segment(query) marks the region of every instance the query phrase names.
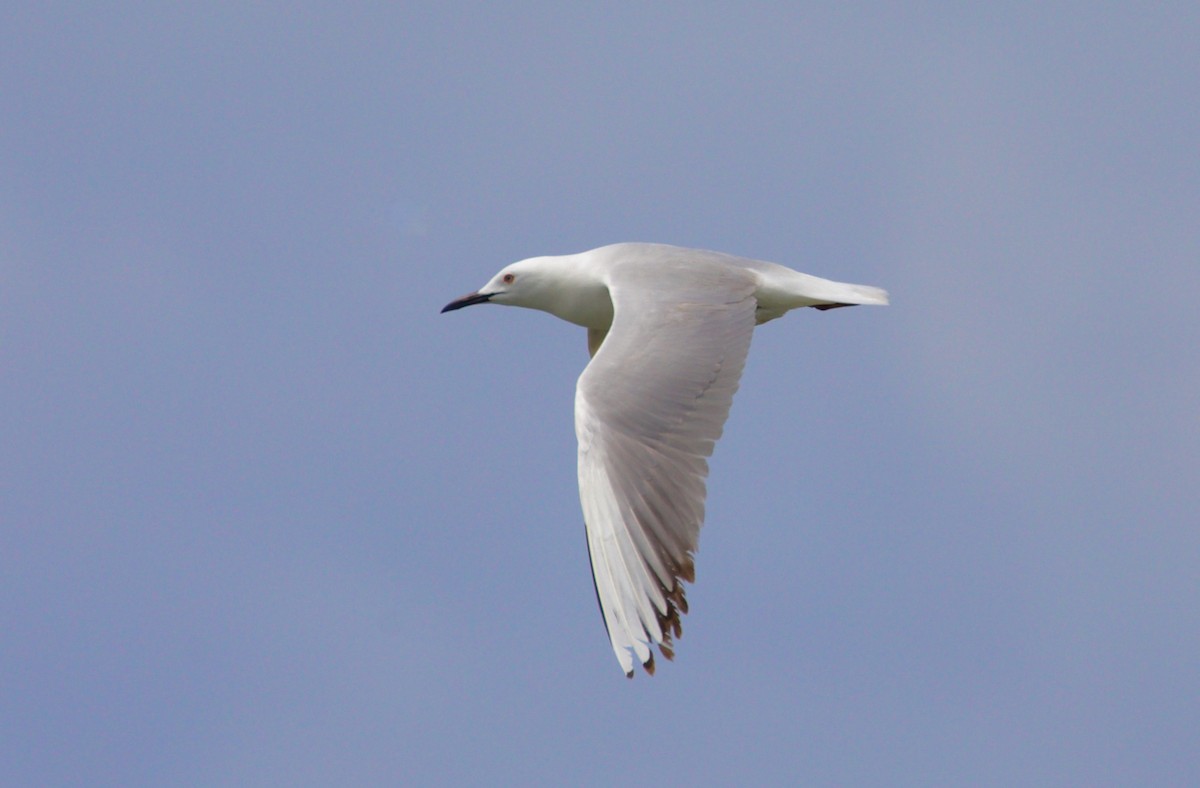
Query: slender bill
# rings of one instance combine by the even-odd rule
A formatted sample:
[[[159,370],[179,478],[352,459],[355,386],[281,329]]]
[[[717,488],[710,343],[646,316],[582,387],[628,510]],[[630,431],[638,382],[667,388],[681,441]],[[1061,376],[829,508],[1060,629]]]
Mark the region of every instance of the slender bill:
[[[492,296],[489,294],[481,294],[476,292],[467,295],[453,301],[446,305],[440,312],[443,313],[456,310],[468,306],[489,301]]]

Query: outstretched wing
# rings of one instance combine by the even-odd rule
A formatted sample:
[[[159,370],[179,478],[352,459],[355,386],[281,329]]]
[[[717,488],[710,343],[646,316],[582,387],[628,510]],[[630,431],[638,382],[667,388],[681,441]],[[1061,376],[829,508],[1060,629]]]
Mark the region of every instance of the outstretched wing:
[[[693,557],[704,516],[708,457],[721,434],[743,368],[755,323],[755,274],[740,268],[681,256],[678,260],[612,266],[607,280],[614,309],[613,326],[578,381],[576,399],[579,487],[597,596],[613,649],[626,675],[632,676],[635,659],[653,674],[652,645],[657,644],[665,657],[673,657],[673,639],[681,634],[680,615],[688,611],[682,581],[694,582]]]

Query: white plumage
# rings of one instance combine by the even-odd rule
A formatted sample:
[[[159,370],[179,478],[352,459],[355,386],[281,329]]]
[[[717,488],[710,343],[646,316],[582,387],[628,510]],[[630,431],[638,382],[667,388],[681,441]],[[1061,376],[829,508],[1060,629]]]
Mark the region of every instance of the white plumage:
[[[445,306],[444,312],[484,301],[540,309],[587,328],[592,359],[578,380],[575,406],[580,496],[597,596],[613,649],[625,673],[632,677],[635,662],[654,672],[653,644],[669,659],[687,606],[682,581],[694,581],[693,557],[704,516],[708,456],[720,436],[746,359],[754,326],[800,307],[830,308],[860,304],[888,304],[887,293],[879,288],[841,283],[810,276],[779,265],[717,253],[656,244],[620,243],[573,255],[530,258],[505,267],[483,288]]]

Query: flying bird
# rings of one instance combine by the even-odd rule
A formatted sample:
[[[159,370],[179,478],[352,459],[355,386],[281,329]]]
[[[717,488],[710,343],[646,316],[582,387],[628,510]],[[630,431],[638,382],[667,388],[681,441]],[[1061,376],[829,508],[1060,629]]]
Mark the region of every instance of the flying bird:
[[[694,582],[694,556],[703,519],[709,456],[722,432],[745,362],[754,327],[802,306],[823,310],[844,306],[888,303],[888,294],[880,288],[829,281],[776,264],[712,252],[651,243],[619,243],[572,255],[533,257],[506,266],[480,289],[444,306],[442,313],[484,302],[538,309],[586,328],[590,361],[578,379],[575,402],[579,490],[596,595],[612,648],[625,674],[632,678],[636,662],[654,674],[653,645],[669,660],[681,631],[680,616],[688,611],[683,582]]]

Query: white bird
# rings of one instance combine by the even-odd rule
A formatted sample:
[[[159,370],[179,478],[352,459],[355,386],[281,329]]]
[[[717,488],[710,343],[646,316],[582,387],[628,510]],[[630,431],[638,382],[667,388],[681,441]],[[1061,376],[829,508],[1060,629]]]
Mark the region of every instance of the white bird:
[[[682,581],[694,582],[694,556],[703,519],[709,456],[723,429],[746,358],[754,327],[802,306],[823,309],[862,304],[888,304],[887,291],[874,287],[833,282],[775,264],[713,252],[649,243],[619,243],[572,255],[535,257],[507,265],[482,288],[444,306],[442,313],[485,302],[539,309],[587,329],[591,361],[578,379],[575,403],[579,489],[596,594],[614,652],[627,677],[633,676],[635,661],[654,674],[653,644],[670,660],[674,655],[673,639],[681,635],[680,616],[688,610]]]

